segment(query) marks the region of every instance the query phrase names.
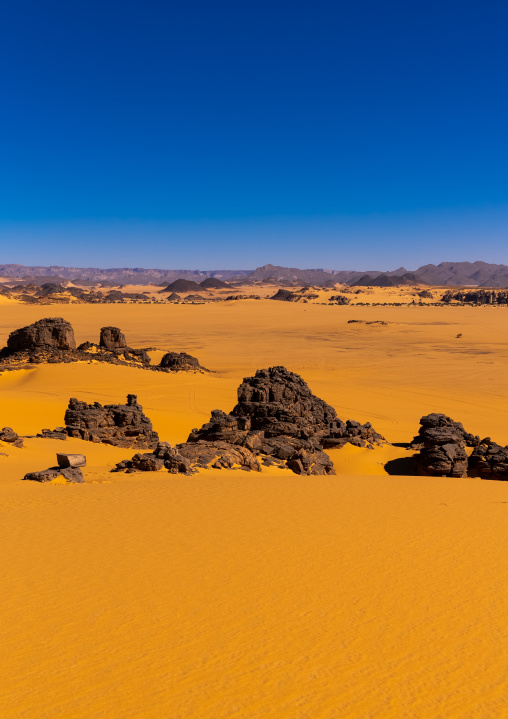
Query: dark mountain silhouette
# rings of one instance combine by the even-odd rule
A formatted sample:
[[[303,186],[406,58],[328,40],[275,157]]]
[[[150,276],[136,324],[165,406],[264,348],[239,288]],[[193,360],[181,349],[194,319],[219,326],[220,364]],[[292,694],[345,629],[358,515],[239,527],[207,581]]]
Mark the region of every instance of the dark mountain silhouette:
[[[96,284],[110,285],[131,284],[158,284],[162,286],[180,279],[195,283],[194,290],[209,278],[248,284],[259,282],[270,282],[284,286],[298,286],[307,285],[331,287],[335,284],[356,284],[367,274],[373,279],[381,277],[406,277],[411,274],[417,275],[418,280],[411,279],[409,284],[422,283],[437,286],[449,286],[508,287],[508,265],[477,262],[446,262],[424,265],[410,272],[404,267],[389,271],[375,270],[355,270],[303,269],[275,266],[270,264],[259,267],[255,270],[178,270],[131,268],[83,268],[56,266],[27,266],[16,264],[0,264],[0,277],[21,278],[25,281],[35,281],[39,286],[45,282],[57,282],[62,284],[69,280],[83,285]]]
[[[370,275],[364,275],[357,280],[351,283],[351,286],[363,286],[386,287],[391,287],[428,284],[417,275],[411,272],[407,272],[403,275],[395,275],[386,273],[373,277]]]

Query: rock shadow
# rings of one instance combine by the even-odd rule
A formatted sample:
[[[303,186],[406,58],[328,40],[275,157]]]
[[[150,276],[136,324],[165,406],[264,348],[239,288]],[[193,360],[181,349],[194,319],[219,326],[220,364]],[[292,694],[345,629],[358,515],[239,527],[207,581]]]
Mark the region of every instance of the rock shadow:
[[[419,475],[417,464],[417,455],[412,455],[412,456],[393,459],[385,463],[384,468],[389,475],[396,475],[415,476]]]

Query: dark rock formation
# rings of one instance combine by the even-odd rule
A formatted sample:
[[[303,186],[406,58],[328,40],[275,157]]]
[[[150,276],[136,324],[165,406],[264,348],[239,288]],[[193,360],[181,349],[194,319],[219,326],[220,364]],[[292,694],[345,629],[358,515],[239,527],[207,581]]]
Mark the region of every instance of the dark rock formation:
[[[45,470],[28,473],[22,479],[36,481],[43,483],[51,481],[59,476],[63,476],[69,483],[83,483],[84,481],[83,475],[81,469],[77,467],[69,467],[65,468],[59,467],[52,467]]]
[[[103,407],[100,403],[88,404],[74,398],[70,399],[68,408],[65,414],[66,431],[69,436],[95,442],[100,442],[120,447],[139,448],[155,448],[159,440],[158,434],[153,430],[151,421],[144,415],[135,395],[127,395],[127,405],[107,405]]]
[[[180,454],[177,450],[173,449],[168,442],[159,442],[153,453],[138,453],[133,456],[131,460],[124,460],[118,463],[113,471],[139,472],[140,471],[157,471],[165,467],[172,474],[183,474],[190,475],[195,472],[191,468],[189,459]]]
[[[302,295],[298,294],[298,293],[283,289],[279,289],[276,294],[269,298],[269,299],[273,300],[291,302],[297,302],[302,299]]]
[[[76,344],[73,329],[70,323],[61,318],[46,318],[38,321],[33,324],[14,331],[10,334],[7,343],[7,349],[9,354],[21,351],[33,351],[49,349],[64,350],[76,350]]]
[[[198,294],[189,294],[185,299],[186,302],[205,302],[205,298]]]
[[[439,413],[433,413],[423,416],[420,420],[420,426],[419,433],[413,439],[410,444],[410,448],[415,449],[422,449],[424,446],[427,430],[449,427],[461,435],[464,441],[464,446],[471,447],[476,447],[480,440],[479,436],[468,433],[460,422],[456,422],[446,415]]]
[[[186,443],[179,444],[173,452],[170,471],[180,472],[179,463],[182,457],[187,463],[186,473],[197,468],[238,468],[260,472],[261,465],[287,467],[299,474],[313,475],[334,474],[333,463],[323,449],[341,447],[347,442],[364,447],[383,443],[384,439],[374,431],[369,422],[364,425],[350,420],[344,422],[338,418],[334,409],[324,401],[316,397],[301,378],[282,366],[257,371],[254,377],[246,377],[238,389],[238,403],[230,414],[217,410],[212,411],[210,422],[192,431]],[[135,471],[152,471],[162,468],[160,445],[154,454],[137,455],[116,465],[118,470]],[[169,468],[166,460],[163,465]]]
[[[182,299],[180,295],[179,296],[176,292],[172,292],[167,298],[168,301],[174,302],[178,302]]]
[[[442,296],[441,301],[447,303],[454,301],[466,303],[483,305],[484,304],[508,304],[508,290],[504,290],[500,291],[476,289],[477,290],[463,290],[457,291],[449,290]]]
[[[41,434],[40,432],[35,436],[39,438],[50,439],[67,440],[67,433],[65,427],[57,427],[53,430],[46,428],[41,430]]]
[[[485,438],[476,446],[469,458],[469,474],[472,476],[478,476],[484,479],[488,479],[508,481],[508,446],[503,447],[494,442],[489,438]]]
[[[200,283],[201,288],[206,289],[227,289],[231,286],[229,284],[217,278],[213,277],[209,277]]]
[[[177,446],[178,452],[185,457],[192,467],[205,468],[210,467],[218,469],[224,468],[231,469],[238,467],[244,469],[256,471],[260,471],[260,464],[254,453],[246,447],[232,445],[226,442],[217,441],[209,442],[203,441],[195,444],[188,443],[184,443]]]
[[[416,459],[418,470],[422,475],[460,477],[466,476],[468,468],[468,457],[465,449],[466,445],[474,446],[479,439],[466,432],[461,423],[455,422],[444,414],[433,413],[421,418],[419,434],[414,439],[410,446],[415,449],[420,448],[420,452]]]
[[[166,364],[151,367],[151,360],[146,350],[129,347],[124,334],[116,327],[105,327],[101,328],[99,345],[88,341],[81,344],[76,348],[72,326],[62,318],[47,318],[27,327],[12,332],[8,340],[7,346],[0,351],[0,371],[16,369],[20,366],[24,367],[28,364],[53,363],[68,363],[82,361],[106,362],[112,364],[137,367],[143,369],[166,372],[172,369],[195,369],[207,371],[200,367],[197,359],[183,353],[170,353],[175,359],[168,359]]]
[[[350,303],[350,298],[342,294],[340,294],[329,297],[329,302],[333,302],[336,304],[341,305],[345,305]]]
[[[0,441],[8,443],[17,448],[23,448],[23,440],[12,428],[8,427],[4,427],[0,432]]]
[[[160,290],[161,293],[168,292],[189,292],[199,290],[201,286],[200,283],[190,280],[180,278],[169,284],[164,289]]]
[[[161,359],[159,367],[167,371],[180,371],[197,370],[201,369],[199,362],[196,358],[186,353],[168,352]]]
[[[347,441],[362,447],[381,443],[385,440],[374,431],[370,423],[364,425],[350,420],[345,423],[338,418],[334,409],[312,393],[302,378],[283,367],[274,367],[264,370],[258,370],[254,377],[245,378],[238,390],[238,403],[230,415],[214,409],[210,421],[199,430],[193,430],[188,439],[187,444],[215,443],[220,442],[230,445],[245,447],[257,455],[264,455],[281,460],[295,472],[306,474],[333,474],[333,464],[322,448],[342,447]],[[179,445],[179,452],[184,452],[183,445]]]
[[[123,349],[127,348],[127,344],[125,336],[118,327],[102,327],[100,331],[100,339],[99,346],[111,351],[112,350]]]

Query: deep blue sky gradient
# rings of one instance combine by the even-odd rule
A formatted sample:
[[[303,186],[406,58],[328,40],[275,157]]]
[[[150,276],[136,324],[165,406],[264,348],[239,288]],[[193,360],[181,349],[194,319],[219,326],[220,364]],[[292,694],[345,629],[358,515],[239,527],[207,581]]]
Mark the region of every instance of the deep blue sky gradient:
[[[508,263],[508,5],[502,1],[300,2],[183,2],[124,0],[8,0],[3,6],[0,27],[0,263],[221,268],[247,268],[266,263],[337,269],[415,267],[426,262],[479,259]]]

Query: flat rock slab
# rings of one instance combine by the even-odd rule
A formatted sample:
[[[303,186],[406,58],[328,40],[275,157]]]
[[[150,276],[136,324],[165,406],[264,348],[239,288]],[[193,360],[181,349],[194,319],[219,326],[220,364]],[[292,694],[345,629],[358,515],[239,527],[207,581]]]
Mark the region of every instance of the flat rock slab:
[[[60,468],[73,468],[82,467],[86,466],[86,457],[81,454],[77,454],[57,453],[57,463]]]

